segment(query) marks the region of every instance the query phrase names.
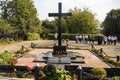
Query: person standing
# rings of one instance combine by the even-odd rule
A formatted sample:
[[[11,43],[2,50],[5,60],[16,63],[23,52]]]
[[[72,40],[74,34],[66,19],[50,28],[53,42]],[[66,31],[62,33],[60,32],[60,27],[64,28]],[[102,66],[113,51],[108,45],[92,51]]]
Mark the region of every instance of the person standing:
[[[107,41],[107,36],[104,35],[103,37],[104,45],[106,45]]]
[[[56,33],[55,32],[54,39],[54,43],[56,46],[58,34]]]
[[[85,35],[85,43],[88,43],[88,35]]]
[[[102,43],[103,38],[102,35],[98,35],[98,45],[101,45]]]
[[[92,44],[94,44],[95,38],[93,34],[91,37]]]
[[[117,40],[117,36],[114,35],[113,38],[114,45],[116,45]]]
[[[77,44],[79,40],[79,36],[77,35],[76,34],[75,39],[75,40]]]
[[[109,35],[108,38],[108,45],[112,44],[111,43],[111,35]]]
[[[82,40],[82,36],[80,35],[79,35],[79,40],[80,44]]]

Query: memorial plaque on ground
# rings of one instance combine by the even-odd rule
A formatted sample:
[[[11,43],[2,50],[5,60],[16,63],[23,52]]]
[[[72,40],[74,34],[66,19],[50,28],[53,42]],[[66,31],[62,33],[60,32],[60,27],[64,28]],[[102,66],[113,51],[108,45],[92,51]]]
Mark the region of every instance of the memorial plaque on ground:
[[[71,62],[71,58],[69,57],[48,57],[47,63],[56,63],[54,64],[58,63],[61,64],[59,63],[63,64],[62,63],[66,64],[70,64]]]
[[[43,62],[52,63],[56,63],[60,64],[58,63],[62,64],[60,63],[64,64],[77,63],[84,63],[85,61],[84,60],[84,56],[79,53],[70,51],[70,53],[68,50],[67,54],[68,53],[67,55],[52,55],[52,52],[48,51],[50,52],[43,53],[36,55],[35,60],[33,61],[38,62]]]

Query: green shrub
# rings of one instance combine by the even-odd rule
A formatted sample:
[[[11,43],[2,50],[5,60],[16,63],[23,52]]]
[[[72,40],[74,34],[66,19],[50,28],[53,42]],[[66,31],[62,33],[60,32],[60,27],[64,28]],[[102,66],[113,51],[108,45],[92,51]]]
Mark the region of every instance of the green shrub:
[[[40,35],[37,33],[28,33],[27,36],[27,40],[36,40],[40,39]]]
[[[56,74],[52,76],[48,76],[42,80],[72,80],[70,75],[69,71],[68,71],[61,69],[57,69],[56,72]]]
[[[62,35],[63,40],[64,39],[75,40],[75,34],[69,34],[65,33],[63,34]]]
[[[119,67],[120,67],[120,62],[116,62],[116,66]]]
[[[48,34],[48,39],[50,40],[54,40],[54,34]]]
[[[113,77],[113,79],[111,80],[120,80],[120,76],[117,76]]]
[[[21,49],[17,51],[16,50],[16,54],[23,54],[30,51],[31,49],[32,48],[28,48],[26,49],[21,50],[23,49]]]
[[[7,44],[8,44],[12,42],[13,42],[15,41],[11,38],[1,38],[0,41],[0,43],[4,44],[2,43]]]
[[[93,49],[92,51],[102,58],[104,59],[104,61],[109,63],[117,67],[120,67],[120,62],[117,62],[109,58],[111,57],[107,56],[104,56],[101,52],[100,54],[99,50]]]
[[[104,56],[104,61],[108,62],[110,60],[109,56]]]
[[[46,76],[46,78],[45,76],[43,80],[71,80],[71,77],[69,71],[67,71],[63,69],[56,69],[54,65],[46,65],[43,69],[43,71]],[[42,77],[42,76],[41,75],[41,77]]]
[[[10,53],[8,52],[4,52],[0,54],[0,58],[4,60],[3,61],[2,63],[4,64],[8,64],[9,63],[9,59],[13,57],[14,56]]]
[[[62,35],[62,39],[76,40],[75,39],[75,34],[71,34],[63,33]],[[54,38],[54,34],[49,34],[48,37],[48,39],[53,40]]]
[[[99,77],[102,78],[106,77],[107,74],[105,69],[103,68],[96,67],[92,69],[91,68],[91,73],[94,75]]]
[[[25,78],[26,74],[25,72],[21,71],[17,71],[16,74],[17,77],[20,78]]]

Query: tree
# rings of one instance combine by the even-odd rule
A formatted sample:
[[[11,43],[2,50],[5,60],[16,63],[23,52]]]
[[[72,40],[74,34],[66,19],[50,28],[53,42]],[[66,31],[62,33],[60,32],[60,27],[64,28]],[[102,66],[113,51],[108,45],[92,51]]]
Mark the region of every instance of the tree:
[[[73,10],[68,11],[72,13],[72,16],[71,16],[67,18],[66,19],[67,24],[69,33],[73,33],[88,34],[97,33],[98,31],[97,30],[97,26],[98,22],[95,18],[95,16],[91,11],[86,8],[85,7],[83,11],[79,9],[76,8]]]
[[[120,9],[112,9],[107,15],[105,19],[102,24],[103,29],[103,33],[108,36],[109,35],[115,35],[119,37],[120,39]]]
[[[50,33],[54,33],[58,32],[58,18],[53,19],[55,20],[50,21],[46,19],[47,20],[42,21],[42,26],[50,32]],[[66,33],[67,31],[67,26],[66,21],[63,17],[62,20],[62,33]]]
[[[9,1],[8,4],[7,2],[5,6],[2,6],[2,18],[4,19],[12,26],[17,30],[16,33],[18,33],[21,37],[22,39],[26,39],[25,38],[27,34],[27,33],[31,32],[32,33],[37,32],[35,33],[40,33],[42,29],[41,26],[40,21],[37,16],[37,11],[34,5],[33,6],[33,1],[31,0],[11,0],[13,1]]]
[[[50,21],[46,19],[47,20],[42,21],[42,26],[46,29],[51,33],[53,33],[57,32],[57,27],[56,20],[54,20]]]
[[[61,28],[62,26],[62,33],[67,33],[68,31],[67,27],[68,29],[67,24],[65,18],[67,17],[63,17],[61,20],[62,24]],[[58,30],[58,18],[55,18],[56,29]]]
[[[9,0],[2,0],[4,1],[1,0],[0,3],[0,9],[2,13],[1,15],[0,13],[0,18],[2,16],[3,19],[6,20],[8,15],[7,13],[8,11],[8,5],[7,5],[9,2]]]
[[[7,22],[2,19],[0,19],[0,34],[4,35],[5,34],[10,34],[14,32],[13,27],[12,27],[8,24],[7,23]]]

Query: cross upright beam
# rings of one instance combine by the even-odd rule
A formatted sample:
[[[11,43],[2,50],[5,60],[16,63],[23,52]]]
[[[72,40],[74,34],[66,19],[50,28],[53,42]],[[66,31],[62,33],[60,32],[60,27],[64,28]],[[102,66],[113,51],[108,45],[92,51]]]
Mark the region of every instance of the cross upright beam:
[[[58,3],[58,13],[48,13],[49,17],[58,17],[58,46],[59,46],[63,45],[61,43],[62,37],[61,33],[62,35],[62,20],[61,22],[62,16],[71,16],[71,13],[62,13],[62,3]]]

